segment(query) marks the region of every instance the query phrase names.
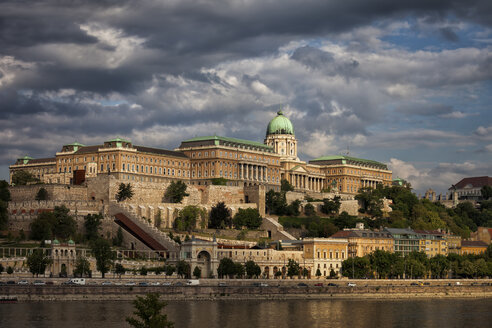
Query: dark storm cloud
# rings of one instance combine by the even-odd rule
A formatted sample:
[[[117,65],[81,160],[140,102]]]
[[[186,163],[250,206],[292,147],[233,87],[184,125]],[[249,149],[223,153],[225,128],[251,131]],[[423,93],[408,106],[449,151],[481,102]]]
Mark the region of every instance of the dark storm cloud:
[[[397,108],[398,112],[409,115],[432,116],[444,115],[453,112],[453,106],[442,104],[431,104],[413,103]]]
[[[454,32],[452,28],[448,27],[444,27],[446,28],[442,28],[439,30],[443,38],[444,38],[449,41],[454,42],[458,42],[459,40],[459,39],[458,35]]]

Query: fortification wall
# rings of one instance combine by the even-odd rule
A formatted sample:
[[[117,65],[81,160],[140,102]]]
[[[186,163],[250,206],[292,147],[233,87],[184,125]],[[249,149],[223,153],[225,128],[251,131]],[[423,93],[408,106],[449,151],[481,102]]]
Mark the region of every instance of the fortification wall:
[[[15,186],[8,187],[11,194],[11,200],[15,202],[34,201],[37,194],[42,187],[47,190],[49,200],[74,201],[87,201],[87,188],[84,186],[78,186],[58,184],[35,184],[37,185]]]

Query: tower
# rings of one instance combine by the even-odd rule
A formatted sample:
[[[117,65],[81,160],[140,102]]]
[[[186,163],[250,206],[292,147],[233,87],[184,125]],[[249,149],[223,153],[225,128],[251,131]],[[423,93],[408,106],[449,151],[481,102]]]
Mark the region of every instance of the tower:
[[[274,148],[274,150],[277,154],[281,155],[283,159],[294,160],[298,160],[297,155],[297,140],[295,137],[294,130],[293,126],[291,122],[288,118],[284,116],[282,111],[278,111],[277,116],[270,121],[268,125],[266,133],[266,137],[264,141],[265,144]]]

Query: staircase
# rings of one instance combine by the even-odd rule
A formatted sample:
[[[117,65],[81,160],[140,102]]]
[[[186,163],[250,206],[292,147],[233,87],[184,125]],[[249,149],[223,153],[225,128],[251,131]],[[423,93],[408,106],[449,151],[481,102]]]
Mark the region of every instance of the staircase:
[[[271,231],[271,235],[272,239],[277,240],[294,240],[298,239],[296,238],[284,230],[283,226],[274,218],[270,217],[265,217],[263,220],[262,227],[263,229]]]
[[[153,250],[164,250],[170,252],[179,252],[179,245],[166,234],[155,227],[147,221],[145,219],[139,218],[136,212],[130,208],[117,203],[110,203],[108,210],[108,214],[115,217],[115,222],[138,239],[148,247]]]

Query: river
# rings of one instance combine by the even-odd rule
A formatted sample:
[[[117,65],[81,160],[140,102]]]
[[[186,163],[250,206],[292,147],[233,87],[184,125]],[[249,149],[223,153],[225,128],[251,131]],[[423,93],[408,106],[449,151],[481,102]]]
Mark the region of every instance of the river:
[[[489,327],[492,320],[492,298],[485,299],[439,299],[417,300],[325,300],[249,301],[182,301],[170,302],[165,311],[174,323],[176,328],[185,327],[216,328],[269,327],[367,327],[371,328],[400,327],[437,327]],[[133,312],[132,302],[112,302],[48,302],[5,304],[0,304],[0,327],[5,328],[40,327],[98,328],[129,327],[125,322],[125,317]]]

